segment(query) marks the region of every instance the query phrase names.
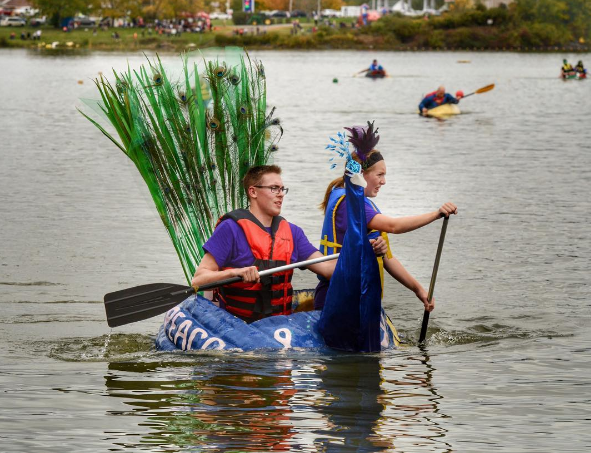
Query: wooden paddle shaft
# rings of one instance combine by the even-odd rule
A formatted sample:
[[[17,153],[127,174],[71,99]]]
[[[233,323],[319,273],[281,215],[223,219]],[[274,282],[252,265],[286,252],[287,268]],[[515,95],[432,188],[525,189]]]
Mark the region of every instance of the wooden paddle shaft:
[[[433,296],[436,279],[444,242],[449,217],[445,217],[442,227],[437,251],[433,270],[428,294],[428,299],[429,303],[432,300]],[[419,343],[423,343],[425,339],[426,335],[429,318],[429,311],[425,310],[419,339]]]

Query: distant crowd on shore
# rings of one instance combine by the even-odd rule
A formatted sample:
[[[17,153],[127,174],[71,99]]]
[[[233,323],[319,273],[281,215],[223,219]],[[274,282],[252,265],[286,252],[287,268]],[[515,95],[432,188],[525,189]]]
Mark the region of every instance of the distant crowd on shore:
[[[42,30],[38,29],[32,33],[29,31],[25,33],[24,31],[21,32],[20,37],[21,40],[40,40],[42,35]],[[12,40],[16,39],[16,33],[12,32],[8,38]]]

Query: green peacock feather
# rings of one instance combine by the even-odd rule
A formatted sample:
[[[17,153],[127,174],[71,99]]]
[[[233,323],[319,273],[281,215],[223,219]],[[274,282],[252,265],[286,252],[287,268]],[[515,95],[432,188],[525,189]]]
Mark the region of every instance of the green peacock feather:
[[[95,82],[101,97],[100,101],[82,100],[105,118],[115,130],[113,134],[86,113],[80,112],[133,161],[148,187],[159,214],[171,238],[184,270],[186,278],[189,282],[203,254],[202,245],[212,233],[218,218],[230,210],[247,207],[247,198],[241,183],[246,172],[251,166],[267,164],[283,132],[280,121],[273,117],[274,108],[267,115],[265,74],[261,62],[253,61],[241,48],[225,48],[222,57],[194,59],[191,54],[183,54],[180,75],[165,69],[159,57],[140,67],[138,71],[114,72],[114,83],[101,76]],[[198,69],[198,63],[203,63],[201,74]]]

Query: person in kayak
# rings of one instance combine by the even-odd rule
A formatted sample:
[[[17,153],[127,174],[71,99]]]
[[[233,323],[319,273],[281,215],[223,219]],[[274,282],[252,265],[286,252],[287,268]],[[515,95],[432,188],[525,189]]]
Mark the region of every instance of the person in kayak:
[[[369,68],[363,70],[358,73],[362,73],[366,72],[373,73],[377,72],[382,73],[386,76],[386,72],[384,69],[382,65],[380,65],[376,59],[374,59],[369,67]]]
[[[251,322],[270,316],[292,313],[292,290],[291,281],[293,269],[260,279],[258,271],[292,263],[318,258],[323,256],[309,241],[301,228],[287,221],[280,216],[283,200],[288,190],[283,184],[280,167],[273,165],[265,165],[250,168],[243,180],[243,185],[249,201],[249,209],[238,209],[221,217],[212,235],[203,246],[205,254],[192,279],[192,286],[198,286],[233,277],[241,277],[243,281],[222,287],[214,291],[213,298],[224,309],[247,322]],[[331,276],[337,260],[308,265],[308,269],[328,280]],[[375,243],[376,254],[384,253],[388,246],[383,241]]]
[[[387,233],[400,234],[412,231],[427,225],[443,216],[447,216],[458,213],[457,205],[450,202],[444,203],[438,210],[419,215],[396,218],[384,215],[370,199],[377,196],[382,186],[386,184],[386,164],[382,154],[377,150],[373,148],[380,137],[373,130],[373,123],[368,123],[368,127],[345,128],[353,134],[371,136],[375,137],[367,153],[363,153],[366,157],[364,161],[360,159],[358,150],[352,153],[353,159],[362,165],[362,175],[367,184],[364,190],[365,212],[369,238],[382,236],[388,245],[387,250],[383,257],[378,257],[383,289],[383,273],[384,269],[399,282],[415,293],[426,309],[431,312],[434,308],[435,300],[427,301],[428,294],[423,287],[404,267],[392,254],[389,248]],[[347,229],[347,206],[345,202],[344,175],[334,180],[328,185],[323,201],[319,207],[325,214],[320,244],[320,252],[325,255],[339,252]],[[324,304],[330,282],[319,274],[320,281],[315,290],[314,309],[321,310]]]
[[[577,64],[574,69],[579,75],[586,75],[587,71],[584,67],[582,60],[579,60]]]
[[[561,68],[561,71],[562,77],[566,77],[570,75],[575,71],[570,63],[568,63],[567,59],[563,59],[563,64]]]
[[[458,104],[463,94],[461,91],[457,93],[457,98],[446,92],[444,86],[440,86],[436,91],[428,94],[424,97],[419,105],[419,114],[423,116],[427,114],[429,110],[444,104]]]

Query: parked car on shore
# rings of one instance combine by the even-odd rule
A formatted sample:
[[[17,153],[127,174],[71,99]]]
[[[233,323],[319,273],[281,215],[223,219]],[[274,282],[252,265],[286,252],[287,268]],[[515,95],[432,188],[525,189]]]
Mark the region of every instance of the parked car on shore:
[[[334,18],[339,17],[341,16],[341,12],[333,9],[323,9],[325,10],[321,10],[321,17],[328,18]]]
[[[209,18],[212,20],[215,19],[226,20],[230,20],[232,19],[232,15],[226,13],[218,12],[214,12],[209,14]]]
[[[8,16],[10,17],[5,17],[0,20],[0,26],[6,26],[23,27],[26,25],[26,21],[20,17],[14,16]]]
[[[293,18],[302,17],[307,17],[307,13],[303,11],[299,10],[292,10],[289,15]]]
[[[285,11],[277,10],[273,10],[269,15],[269,17],[276,18],[286,18],[290,17],[290,16],[289,12]]]
[[[93,27],[96,25],[96,21],[92,19],[84,17],[78,17],[74,19],[74,24],[78,26],[79,27]]]
[[[47,24],[46,23],[46,16],[41,16],[43,17],[35,17],[30,19],[29,22],[31,26],[35,27],[43,25]]]

